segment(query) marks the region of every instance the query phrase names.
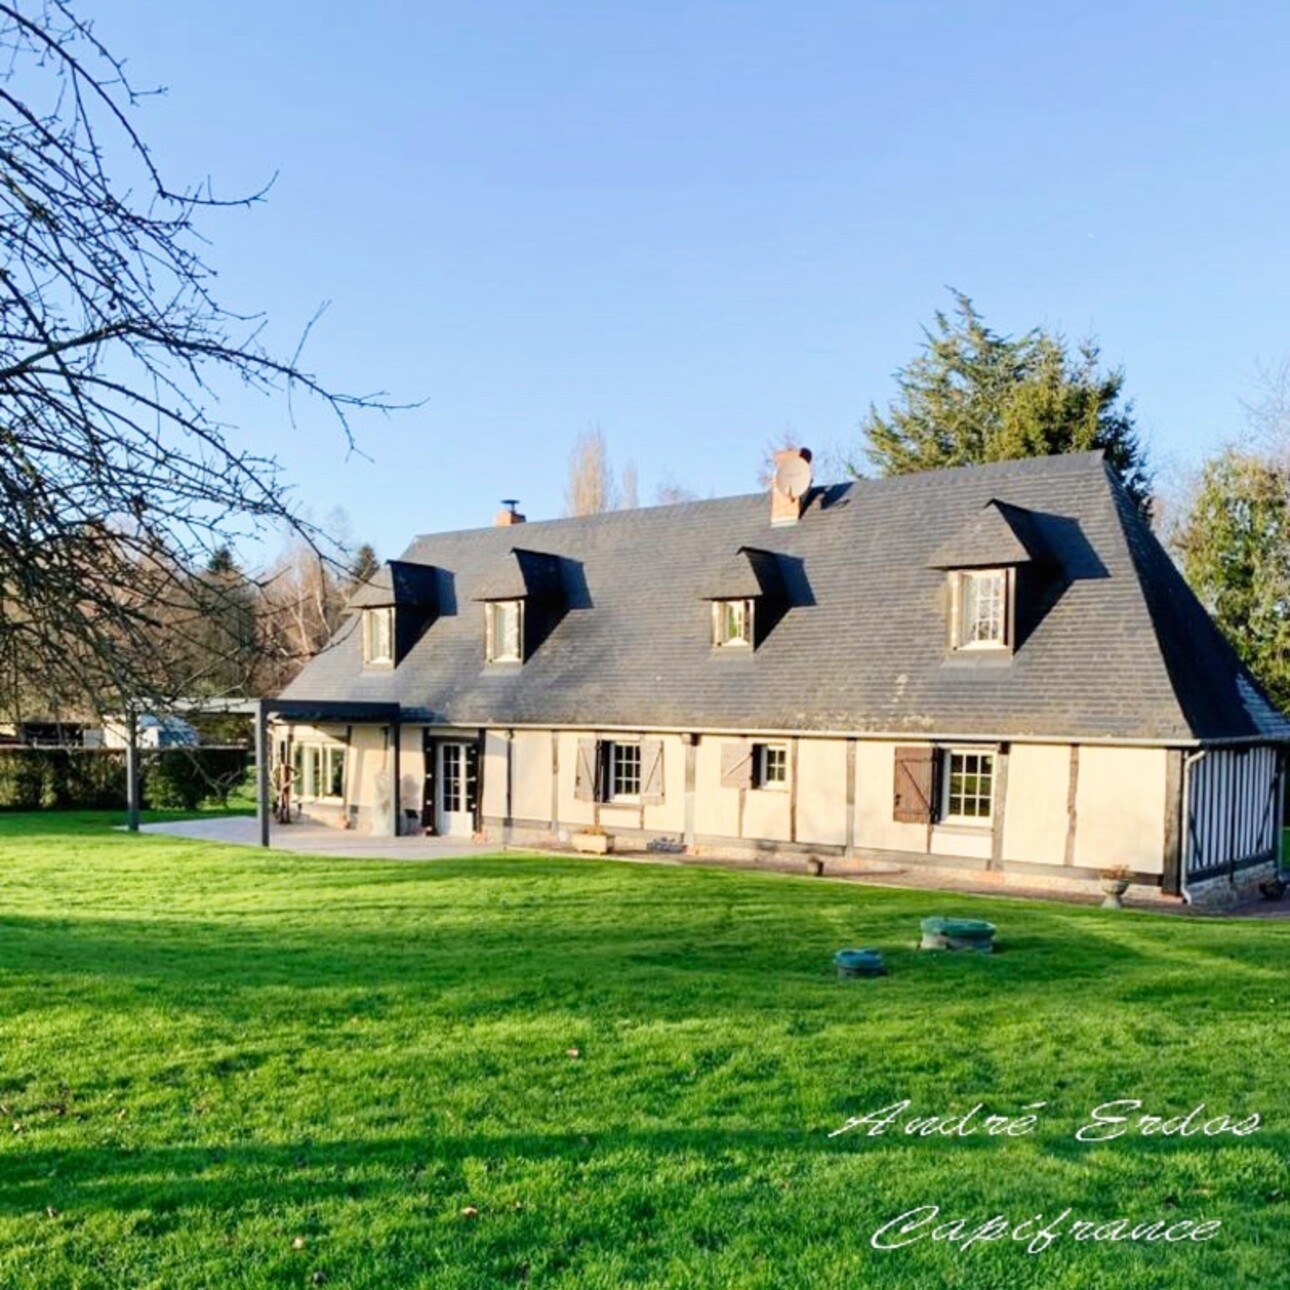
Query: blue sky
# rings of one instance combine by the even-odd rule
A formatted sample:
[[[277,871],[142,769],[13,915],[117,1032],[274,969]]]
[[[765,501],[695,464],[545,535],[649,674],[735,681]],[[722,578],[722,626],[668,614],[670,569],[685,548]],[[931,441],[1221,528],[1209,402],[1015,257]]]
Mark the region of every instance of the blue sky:
[[[645,502],[668,475],[703,495],[751,490],[765,443],[788,428],[810,446],[854,444],[868,403],[884,403],[950,284],[971,294],[991,325],[1008,332],[1039,324],[1100,339],[1106,359],[1124,366],[1140,425],[1158,462],[1177,470],[1237,433],[1257,364],[1289,353],[1290,6],[1280,3],[672,3],[376,3],[114,0],[97,18],[99,34],[129,57],[132,76],[170,91],[142,108],[141,125],[174,184],[211,176],[226,194],[251,189],[279,174],[267,204],[205,221],[226,304],[268,312],[271,338],[288,351],[320,301],[332,301],[306,356],[336,386],[426,401],[418,410],[361,424],[362,461],[318,414],[291,428],[271,405],[230,403],[247,441],[276,454],[314,515],[344,506],[354,534],[395,555],[414,532],[488,524],[500,498],[517,495],[532,519],[559,514],[568,453],[579,431],[601,424],[615,461],[636,460]]]

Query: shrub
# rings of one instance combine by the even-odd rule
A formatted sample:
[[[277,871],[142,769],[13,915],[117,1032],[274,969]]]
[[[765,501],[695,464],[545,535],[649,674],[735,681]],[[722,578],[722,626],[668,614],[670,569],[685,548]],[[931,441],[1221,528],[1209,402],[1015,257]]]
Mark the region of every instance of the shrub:
[[[0,810],[68,809],[112,810],[126,807],[126,771],[124,750],[108,749],[0,747]],[[247,751],[241,748],[201,747],[141,751],[141,805],[192,810],[211,798],[225,805],[229,792],[244,780],[248,759]]]
[[[244,779],[248,759],[246,750],[238,748],[199,747],[169,749],[148,754],[143,777],[144,794],[150,806],[193,810],[212,797],[224,805],[230,791]]]

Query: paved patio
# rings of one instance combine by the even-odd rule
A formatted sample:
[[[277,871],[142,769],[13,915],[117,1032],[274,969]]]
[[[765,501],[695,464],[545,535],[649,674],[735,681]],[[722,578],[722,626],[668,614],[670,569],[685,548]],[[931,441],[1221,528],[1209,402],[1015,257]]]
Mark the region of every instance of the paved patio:
[[[435,860],[499,853],[500,847],[475,843],[467,840],[418,836],[376,837],[307,823],[275,824],[271,828],[271,846],[275,850],[359,859]],[[222,816],[217,817],[141,825],[141,832],[238,845],[259,846],[259,828],[255,817]]]

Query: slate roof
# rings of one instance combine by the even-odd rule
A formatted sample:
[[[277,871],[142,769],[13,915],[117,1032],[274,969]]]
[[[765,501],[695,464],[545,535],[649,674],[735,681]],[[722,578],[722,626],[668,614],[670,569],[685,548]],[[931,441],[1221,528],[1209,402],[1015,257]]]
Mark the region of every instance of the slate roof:
[[[406,719],[468,726],[549,725],[697,730],[837,732],[1182,742],[1290,737],[1290,722],[1272,706],[1200,606],[1097,452],[959,468],[812,490],[798,525],[772,528],[767,493],[526,524],[524,547],[559,558],[564,613],[522,667],[485,665],[483,610],[475,601],[510,559],[519,535],[512,526],[417,537],[403,559],[439,570],[439,615],[394,671],[363,672],[355,615],[284,693],[290,698],[400,702]],[[949,543],[970,532],[992,500],[1025,513],[1024,526],[1047,554],[1042,612],[1009,658],[947,654],[946,577],[931,564]],[[756,650],[731,657],[711,646],[710,614],[700,598],[743,547],[775,552],[789,607]]]

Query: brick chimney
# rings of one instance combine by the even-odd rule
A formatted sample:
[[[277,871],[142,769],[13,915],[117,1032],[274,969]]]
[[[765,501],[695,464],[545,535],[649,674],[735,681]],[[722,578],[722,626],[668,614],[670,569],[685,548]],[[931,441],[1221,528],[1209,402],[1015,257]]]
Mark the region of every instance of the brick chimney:
[[[503,499],[502,504],[505,509],[497,514],[494,521],[494,526],[501,527],[523,524],[526,520],[525,516],[517,511],[518,499]]]
[[[796,523],[800,517],[805,496],[811,485],[812,475],[810,464],[813,456],[808,448],[788,448],[774,454],[775,471],[771,488],[771,526],[791,525]]]

